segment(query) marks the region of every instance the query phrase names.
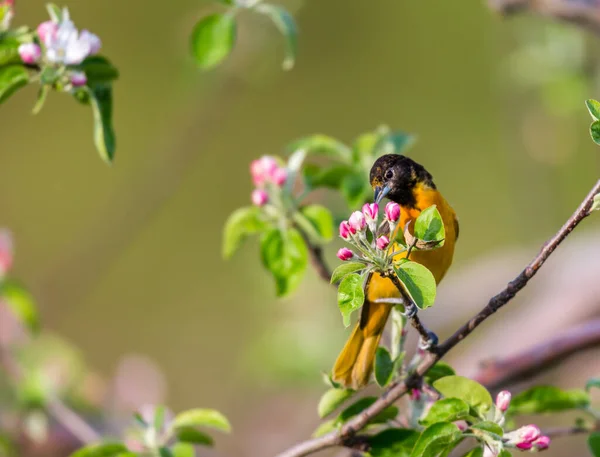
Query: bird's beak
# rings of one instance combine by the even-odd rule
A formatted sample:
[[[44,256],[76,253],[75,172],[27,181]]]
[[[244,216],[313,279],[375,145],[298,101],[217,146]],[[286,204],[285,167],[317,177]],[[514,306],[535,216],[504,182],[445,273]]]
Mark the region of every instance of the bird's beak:
[[[375,187],[374,192],[374,199],[375,203],[379,203],[390,191],[391,190],[389,186],[385,185],[386,186],[379,186]]]

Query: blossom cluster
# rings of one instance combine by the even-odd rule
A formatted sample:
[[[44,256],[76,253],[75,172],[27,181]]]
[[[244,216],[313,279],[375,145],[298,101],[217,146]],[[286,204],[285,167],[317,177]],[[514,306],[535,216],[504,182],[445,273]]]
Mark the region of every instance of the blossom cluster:
[[[271,200],[274,193],[279,191],[284,185],[288,178],[288,172],[286,168],[280,167],[277,161],[274,157],[265,155],[258,159],[253,161],[250,166],[250,170],[253,182],[256,187],[251,194],[252,203],[257,206],[263,206]]]
[[[363,206],[362,211],[356,211],[352,213],[348,220],[342,221],[339,227],[339,233],[340,237],[355,247],[363,255],[360,256],[350,249],[345,247],[340,249],[337,254],[338,258],[343,261],[354,260],[365,260],[374,262],[381,265],[386,265],[395,253],[390,253],[390,247],[400,215],[400,206],[396,203],[390,202],[385,206],[383,219],[379,223],[379,205],[375,203],[367,203]],[[367,231],[372,233],[372,241],[367,240]]]
[[[36,30],[41,46],[34,42],[20,44],[18,51],[22,61],[27,64],[37,64],[42,61],[48,65],[61,67],[81,64],[87,57],[97,54],[101,47],[101,41],[98,36],[86,30],[79,32],[70,18],[68,9],[64,8],[60,21],[53,19],[39,24]],[[69,74],[71,84],[76,87],[85,85],[87,81],[85,73],[79,71],[71,70]]]

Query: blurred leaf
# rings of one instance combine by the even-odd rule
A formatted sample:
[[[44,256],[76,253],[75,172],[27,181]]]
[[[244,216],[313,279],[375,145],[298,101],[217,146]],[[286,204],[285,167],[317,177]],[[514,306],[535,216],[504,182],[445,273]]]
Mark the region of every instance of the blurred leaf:
[[[471,426],[472,429],[480,430],[486,432],[494,434],[502,437],[504,433],[502,427],[495,423],[490,421],[483,421],[478,423]]]
[[[353,169],[349,166],[345,165],[336,165],[324,168],[310,164],[306,164],[303,169],[304,182],[309,189],[323,187],[336,190],[340,188],[344,179],[350,174],[353,173]]]
[[[23,326],[33,333],[37,333],[40,327],[40,320],[37,308],[33,298],[27,290],[14,281],[8,280],[0,281],[0,298],[5,302],[9,309]]]
[[[59,8],[56,4],[52,3],[47,3],[46,6],[49,15],[53,22],[59,23],[62,22],[63,13],[61,8]]]
[[[336,419],[332,419],[327,421],[326,421],[319,425],[317,429],[313,432],[312,436],[315,438],[322,436],[336,429],[338,425],[337,426],[337,421]]]
[[[592,433],[588,438],[588,445],[593,456],[596,457],[600,457],[600,433],[596,432],[597,433]]]
[[[191,443],[198,445],[212,446],[214,442],[213,438],[209,435],[193,427],[184,426],[176,428],[175,433],[178,440],[182,442]]]
[[[93,112],[94,122],[94,144],[102,159],[109,164],[113,162],[116,144],[115,136],[112,124],[112,88],[108,85],[97,85],[90,89],[90,99]]]
[[[585,101],[587,108],[591,116],[594,120],[599,120],[600,118],[600,102],[597,101],[593,99],[589,99]]]
[[[359,414],[373,404],[378,399],[375,397],[365,397],[358,400],[350,406],[341,412],[336,420],[339,425],[345,423],[353,417]],[[368,424],[375,424],[384,423],[395,418],[399,411],[397,407],[393,406],[389,406],[374,417]]]
[[[589,392],[592,388],[595,388],[600,389],[600,378],[592,378],[588,380],[585,387],[585,390]]]
[[[36,115],[40,112],[44,105],[51,88],[49,85],[41,85],[38,91],[38,94],[36,102],[33,109],[32,110],[32,114]]]
[[[291,143],[288,147],[289,150],[294,151],[301,149],[306,150],[308,154],[320,155],[328,157],[340,159],[346,162],[349,162],[351,157],[351,150],[342,142],[332,137],[321,134],[316,134],[301,138]]]
[[[443,395],[448,398],[452,397],[460,399],[466,402],[467,404],[481,413],[490,409],[493,403],[491,396],[487,389],[477,382],[467,378],[459,376],[446,376],[434,382],[433,387],[439,391]]]
[[[260,3],[253,9],[269,17],[285,38],[286,40],[286,55],[283,64],[283,69],[288,70],[292,69],[294,65],[297,52],[297,29],[296,24],[292,15],[288,13],[286,9],[280,6],[268,4],[269,3]]]
[[[71,454],[71,457],[115,457],[122,453],[128,452],[127,447],[122,443],[103,443],[88,445],[78,450]]]
[[[229,217],[226,222],[224,230],[222,253],[224,258],[230,258],[239,248],[248,235],[254,234],[266,229],[266,225],[261,218],[261,212],[260,208],[252,206],[236,209]]]
[[[0,67],[0,103],[4,102],[19,89],[25,86],[29,81],[29,74],[25,67],[18,65],[7,65],[9,66]]]
[[[165,412],[165,408],[163,405],[159,405],[155,407],[154,412],[154,418],[153,427],[159,434],[164,425]]]
[[[404,261],[394,266],[394,270],[414,302],[421,309],[425,309],[433,305],[436,297],[436,283],[433,274],[424,266],[415,262],[404,259]]]
[[[18,64],[22,63],[18,50],[20,43],[17,39],[5,38],[0,41],[0,67],[5,65],[12,64]]]
[[[333,237],[333,217],[330,211],[322,205],[313,204],[304,206],[300,209],[301,214],[311,223],[318,236],[321,241],[330,241]]]
[[[473,449],[469,451],[461,457],[483,457],[484,448],[481,446],[478,447]]]
[[[197,63],[201,68],[208,69],[215,67],[229,55],[236,41],[236,25],[235,18],[229,14],[213,14],[202,19],[197,23],[192,32],[191,41],[192,53]]]
[[[342,280],[338,288],[338,292],[337,299],[339,308],[343,317],[343,322],[345,327],[349,327],[351,314],[362,306],[365,297],[363,287],[363,277],[357,274],[349,274]]]
[[[365,264],[361,262],[345,262],[340,265],[333,270],[332,277],[330,283],[333,284],[337,283],[347,275],[351,273],[365,269]]]
[[[353,142],[352,153],[353,162],[366,171],[371,167],[375,159],[375,149],[378,143],[389,133],[389,128],[382,126],[373,132],[369,132],[361,135]]]
[[[457,420],[462,419],[468,416],[470,408],[466,402],[457,398],[445,398],[435,402],[431,407],[427,414],[428,415],[419,422],[423,425],[428,426],[438,422],[453,422]]]
[[[176,416],[173,422],[173,427],[176,429],[183,427],[191,427],[204,426],[213,428],[221,431],[228,432],[232,430],[229,422],[225,416],[219,412],[213,409],[191,409],[180,413]]]
[[[399,131],[391,132],[381,137],[374,147],[374,155],[377,157],[386,154],[401,154],[410,147],[414,143],[416,138],[412,135]]]
[[[443,241],[437,246],[442,247],[445,236],[445,230],[442,218],[435,204],[422,211],[415,221],[414,230],[414,236],[420,240],[429,241]]]
[[[595,143],[600,145],[600,121],[594,121],[590,126],[590,134],[592,138]]]
[[[369,443],[370,447],[369,454],[372,457],[409,457],[412,450],[419,437],[419,433],[415,430],[391,428],[383,431],[369,438]]]
[[[450,376],[455,375],[454,369],[448,364],[442,361],[438,361],[432,368],[428,370],[424,377],[426,384],[432,385],[435,381],[446,376]]]
[[[447,456],[448,451],[454,448],[457,442],[461,438],[462,434],[455,424],[442,422],[434,424],[423,431],[413,449],[409,457],[436,457],[443,453]]]
[[[173,457],[195,457],[196,453],[193,445],[186,443],[176,443],[172,446],[171,450]]]
[[[276,284],[276,292],[277,296],[285,296],[295,290],[303,278],[308,262],[308,253],[306,245],[303,238],[297,230],[293,228],[289,228],[285,233],[277,229],[271,230],[264,235],[261,240],[261,255],[264,266],[273,274]]]
[[[498,455],[498,457],[512,457],[512,455],[508,450],[504,449],[502,449]]]
[[[171,449],[168,448],[163,446],[158,448],[158,457],[174,457],[173,453],[172,453]]]
[[[94,55],[86,58],[80,65],[76,66],[77,69],[84,72],[87,78],[87,86],[92,87],[99,84],[103,84],[111,82],[119,77],[119,72],[105,56]]]
[[[359,206],[364,203],[366,191],[372,192],[367,179],[360,173],[356,173],[349,174],[344,177],[341,184],[341,191],[349,207],[352,208]]]
[[[330,414],[349,398],[356,392],[354,390],[348,389],[332,388],[325,392],[321,398],[318,405],[318,411],[319,417],[323,418]]]
[[[600,208],[600,194],[596,194],[593,199],[593,202],[590,208],[590,212],[592,211],[599,210]]]
[[[380,387],[385,387],[392,379],[394,373],[395,365],[388,350],[385,347],[382,346],[378,347],[376,352],[374,365],[375,379],[377,383]]]
[[[537,386],[520,393],[512,398],[508,412],[512,415],[525,414],[551,413],[574,409],[584,408],[590,405],[590,395],[581,389],[565,390],[551,386]]]

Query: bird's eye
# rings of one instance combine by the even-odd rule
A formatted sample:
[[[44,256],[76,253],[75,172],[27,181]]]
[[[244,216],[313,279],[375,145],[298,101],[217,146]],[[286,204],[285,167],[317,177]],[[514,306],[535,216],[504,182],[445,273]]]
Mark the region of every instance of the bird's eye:
[[[387,180],[392,179],[394,174],[392,170],[387,170],[385,174],[385,177]]]

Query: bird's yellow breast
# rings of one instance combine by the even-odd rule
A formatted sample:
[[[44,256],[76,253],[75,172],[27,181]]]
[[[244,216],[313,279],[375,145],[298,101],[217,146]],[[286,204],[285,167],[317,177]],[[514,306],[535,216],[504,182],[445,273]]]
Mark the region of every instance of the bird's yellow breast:
[[[414,222],[421,212],[432,205],[436,205],[444,223],[445,233],[445,241],[442,247],[428,251],[419,251],[413,250],[410,255],[410,259],[423,265],[431,271],[437,283],[441,281],[452,263],[455,245],[458,234],[458,225],[455,212],[438,190],[420,185],[414,191],[417,203],[415,208],[401,207],[401,216],[396,230],[403,230],[407,223],[411,222],[409,229],[413,234]],[[383,278],[376,273],[371,280],[367,293],[367,300],[372,301],[376,299],[401,296],[390,279]],[[406,251],[396,257],[401,258],[406,257]]]

